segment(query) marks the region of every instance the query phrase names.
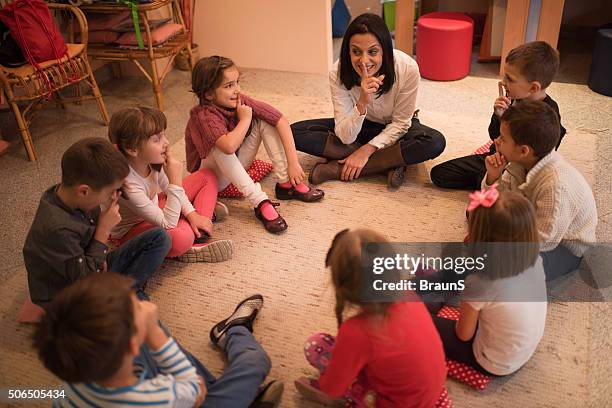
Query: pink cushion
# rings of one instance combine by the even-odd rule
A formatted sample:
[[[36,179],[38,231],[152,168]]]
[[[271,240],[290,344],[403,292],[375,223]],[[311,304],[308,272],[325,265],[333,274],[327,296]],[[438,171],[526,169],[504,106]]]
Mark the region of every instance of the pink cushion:
[[[151,31],[152,42],[154,46],[159,45],[169,40],[183,30],[183,25],[174,23],[167,23]],[[120,36],[117,42],[122,46],[136,46],[137,44],[136,32],[129,32]],[[143,41],[146,43],[146,32],[142,32]]]
[[[119,12],[120,13],[105,14],[91,13],[87,15],[88,28],[90,32],[92,31],[105,30],[109,30],[120,24],[129,18],[131,20],[131,15],[129,11]]]
[[[26,299],[21,307],[17,321],[20,323],[38,323],[42,317],[45,313],[44,309],[37,305],[32,303],[28,292]]]
[[[453,406],[452,400],[449,397],[447,389],[446,390],[445,386],[439,398],[434,407],[435,408],[452,408]]]
[[[247,171],[249,175],[254,182],[259,182],[273,170],[273,164],[265,162],[258,159],[255,159]],[[218,193],[218,197],[223,198],[242,198],[243,194],[232,184],[230,184],[222,191]]]
[[[468,365],[447,358],[446,362],[447,364],[448,376],[467,385],[479,390],[483,390],[487,387],[491,380],[491,377],[480,372]],[[459,309],[449,306],[444,306],[437,314],[436,316],[452,320],[458,320],[460,315]]]
[[[88,43],[93,44],[104,44],[113,43],[117,41],[121,34],[117,32],[105,30],[100,30],[98,31],[90,31],[88,35]]]
[[[487,153],[490,151],[490,148],[493,143],[493,141],[491,140],[486,143],[473,152],[472,154],[475,155]]]

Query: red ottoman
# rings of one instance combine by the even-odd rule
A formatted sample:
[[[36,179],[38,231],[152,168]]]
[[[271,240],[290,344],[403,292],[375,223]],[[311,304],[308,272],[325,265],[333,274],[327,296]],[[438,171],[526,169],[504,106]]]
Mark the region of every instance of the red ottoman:
[[[455,80],[463,78],[469,74],[471,56],[474,21],[465,14],[450,12],[435,12],[421,16],[418,20],[416,46],[416,57],[422,77],[433,80]]]

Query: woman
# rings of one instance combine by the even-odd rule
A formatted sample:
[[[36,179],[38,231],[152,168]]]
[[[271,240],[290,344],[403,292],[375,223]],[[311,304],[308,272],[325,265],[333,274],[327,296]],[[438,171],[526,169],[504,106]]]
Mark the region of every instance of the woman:
[[[350,181],[362,176],[388,171],[388,184],[392,187],[400,187],[404,177],[404,166],[418,163],[437,157],[445,148],[445,139],[440,132],[420,124],[415,107],[420,76],[417,64],[411,57],[401,51],[393,49],[391,36],[382,18],[373,14],[361,14],[349,25],[342,42],[340,57],[329,75],[334,109],[334,118],[308,120],[292,124],[296,148],[301,151],[331,160],[314,166],[310,174],[310,182],[315,184],[334,179]]]

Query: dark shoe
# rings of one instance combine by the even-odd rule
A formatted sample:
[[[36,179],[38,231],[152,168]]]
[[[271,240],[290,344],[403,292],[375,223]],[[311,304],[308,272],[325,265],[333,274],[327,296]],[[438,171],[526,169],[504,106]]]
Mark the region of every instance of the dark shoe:
[[[240,302],[235,309],[232,315],[216,324],[210,331],[210,339],[216,346],[229,328],[240,325],[246,327],[249,331],[253,331],[253,323],[259,311],[263,306],[263,298],[261,294],[256,294],[245,299]]]
[[[276,380],[272,380],[266,385],[262,388],[257,396],[248,408],[274,408],[279,406],[282,396],[284,389],[284,384],[280,381]]]
[[[269,200],[263,200],[254,210],[256,216],[262,223],[267,231],[273,233],[280,233],[288,228],[286,221],[279,215],[275,220],[269,220],[265,218],[261,212],[261,206],[267,202],[276,207],[280,205],[279,203],[275,203]]]
[[[280,200],[297,200],[305,202],[313,202],[321,200],[324,196],[324,192],[322,190],[310,187],[308,192],[301,192],[297,190],[292,186],[289,188],[283,188],[277,182],[275,189],[276,198]]]
[[[299,393],[307,399],[318,403],[326,407],[343,407],[345,402],[341,399],[335,399],[321,391],[316,384],[316,380],[309,378],[305,377],[301,377],[295,380],[294,384]]]
[[[389,187],[394,188],[399,188],[403,184],[405,173],[405,166],[402,166],[389,170],[387,176],[387,182]]]
[[[340,178],[342,166],[338,162],[334,160],[326,163],[317,163],[311,170],[309,176],[309,182],[313,184],[319,184],[329,180],[339,180]]]

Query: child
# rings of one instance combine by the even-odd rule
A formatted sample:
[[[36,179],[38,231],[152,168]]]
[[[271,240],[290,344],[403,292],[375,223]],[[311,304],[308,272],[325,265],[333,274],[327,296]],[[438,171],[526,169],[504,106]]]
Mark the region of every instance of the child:
[[[516,101],[524,99],[542,101],[554,109],[560,123],[560,117],[558,105],[546,92],[559,67],[559,53],[547,43],[542,41],[537,41],[524,44],[511,50],[505,59],[504,76],[499,85],[499,97],[495,100],[490,124],[488,130],[491,141],[497,139],[500,134],[500,118],[505,110]],[[474,190],[479,189],[486,170],[484,162],[486,157],[495,153],[495,144],[492,144],[488,153],[467,156],[451,160],[440,164],[432,168],[430,175],[433,183],[441,188]],[[565,128],[560,124],[560,137],[555,148],[558,148],[566,132]]]
[[[497,153],[486,157],[486,174],[482,183],[484,188],[496,182],[500,183],[500,189],[519,191],[535,206],[537,226],[540,236],[543,263],[547,281],[551,280],[577,269],[584,253],[596,240],[597,211],[592,191],[583,176],[554,150],[559,141],[559,127],[558,116],[554,110],[544,102],[526,100],[513,105],[506,110],[501,118],[501,135],[495,142]]]
[[[277,407],[282,393],[282,383],[274,380],[258,394],[259,388],[270,369],[271,364],[267,354],[251,333],[253,321],[263,306],[263,298],[258,294],[242,301],[231,316],[215,325],[214,342],[226,352],[228,359],[228,369],[217,379],[193,356],[182,348],[159,323],[157,308],[152,302],[138,300],[130,288],[132,282],[127,278],[112,272],[88,277],[61,292],[49,307],[34,335],[34,345],[45,367],[67,383],[58,389],[59,396],[52,405],[60,407],[113,407],[136,406],[215,407]]]
[[[77,280],[92,273],[110,271],[120,272],[133,278],[140,296],[146,296],[142,291],[147,280],[162,263],[170,248],[170,238],[163,229],[153,228],[113,251],[109,251],[108,240],[111,231],[120,220],[118,200],[121,194],[120,189],[129,170],[126,160],[109,142],[98,138],[84,138],[67,149],[62,158],[61,164],[62,174],[61,184],[53,186],[43,194],[23,249],[24,259],[27,271],[30,295],[33,302],[43,307],[56,296],[59,291]],[[106,209],[101,211],[100,205],[105,205]]]
[[[465,290],[461,293],[460,316],[458,322],[434,316],[434,322],[441,336],[447,358],[465,363],[486,374],[501,376],[513,373],[525,364],[532,356],[543,335],[547,310],[546,287],[542,260],[538,255],[538,234],[534,208],[526,198],[515,192],[499,192],[493,188],[473,194],[469,209],[469,242],[496,248],[489,243],[499,243],[498,252],[502,257],[489,257],[483,272],[473,271],[465,280]]]
[[[187,168],[192,173],[203,167],[213,170],[219,179],[219,190],[224,189],[230,182],[245,195],[254,207],[255,214],[268,232],[277,233],[286,230],[287,224],[274,208],[277,204],[270,201],[258,183],[254,183],[245,170],[253,161],[262,139],[268,155],[274,164],[274,172],[278,179],[275,190],[277,199],[285,200],[294,199],[306,202],[314,202],[323,198],[323,191],[311,188],[303,183],[304,173],[299,163],[290,127],[283,114],[271,106],[240,93],[239,70],[229,58],[214,56],[199,60],[193,69],[192,82],[192,89],[199,99],[199,104],[191,110],[185,136],[186,142]]]
[[[212,220],[217,196],[217,181],[215,175],[209,170],[203,168],[182,180],[182,163],[170,155],[169,142],[165,135],[167,122],[164,114],[155,108],[135,107],[120,110],[112,116],[109,127],[109,138],[126,158],[129,164],[129,173],[123,187],[126,196],[120,199],[121,222],[112,230],[112,237],[122,243],[155,226],[161,227],[167,230],[172,239],[172,246],[167,257],[175,257],[184,262],[218,262],[227,260],[232,256],[233,244],[230,240],[219,240],[208,243],[204,241],[213,234]]]
[[[371,400],[375,398],[376,407],[433,407],[443,393],[446,374],[445,358],[440,340],[425,306],[416,299],[404,302],[377,302],[369,301],[361,296],[363,277],[361,258],[362,243],[387,242],[385,238],[370,230],[343,230],[336,235],[327,254],[326,263],[331,269],[331,275],[336,297],[336,316],[339,327],[337,338],[324,334],[311,336],[306,345],[307,359],[322,372],[318,381],[302,378],[295,382],[298,390],[310,397],[322,402],[343,396],[350,399],[349,403],[358,407],[373,406]],[[344,321],[344,311],[351,306],[357,314]]]

